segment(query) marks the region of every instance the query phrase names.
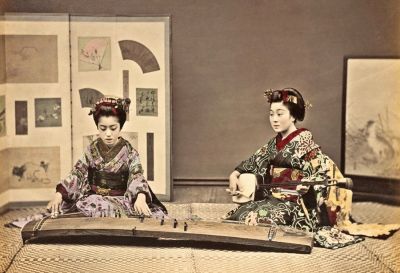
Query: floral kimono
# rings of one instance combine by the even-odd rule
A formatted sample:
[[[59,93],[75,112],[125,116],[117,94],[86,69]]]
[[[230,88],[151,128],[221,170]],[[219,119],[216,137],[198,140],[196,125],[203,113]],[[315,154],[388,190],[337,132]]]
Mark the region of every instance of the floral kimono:
[[[140,161],[138,152],[131,146],[129,142],[120,137],[118,141],[114,146],[110,148],[99,138],[92,142],[87,148],[82,158],[77,161],[69,175],[58,183],[56,190],[61,193],[63,198],[62,207],[62,212],[69,212],[77,210],[85,215],[94,217],[107,216],[134,215],[133,205],[138,193],[144,193],[146,196],[146,201],[154,216],[161,216],[167,213],[166,209],[153,193],[143,175],[143,170]]]
[[[297,181],[306,180],[315,181],[327,179],[332,167],[332,162],[329,157],[323,154],[320,148],[313,140],[311,132],[306,129],[302,128],[296,130],[284,139],[278,134],[246,160],[240,163],[235,169],[240,173],[251,173],[256,175],[259,184],[277,184],[277,190],[272,189],[271,191],[264,190],[256,192],[254,201],[250,201],[227,213],[224,219],[241,221],[248,223],[254,220],[258,223],[274,224],[289,226],[311,232],[316,232],[322,226],[331,226],[335,224],[335,213],[330,213],[325,204],[324,199],[327,195],[328,189],[322,185],[311,186],[306,194],[301,196],[295,191],[296,187],[290,187],[286,186],[278,187],[279,183],[290,181]],[[353,237],[334,231],[344,238],[338,244],[328,243],[329,247],[343,246],[354,242]]]

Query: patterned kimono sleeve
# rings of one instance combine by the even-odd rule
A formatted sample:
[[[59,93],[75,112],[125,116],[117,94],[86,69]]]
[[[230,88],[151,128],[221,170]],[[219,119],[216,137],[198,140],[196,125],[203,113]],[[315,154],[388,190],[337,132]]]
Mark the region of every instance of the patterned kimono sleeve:
[[[255,165],[257,154],[256,156],[257,151],[256,153],[252,155],[247,159],[241,162],[241,163],[234,169],[240,173],[251,173],[255,172],[257,166]]]
[[[83,197],[89,188],[88,183],[88,169],[89,165],[88,160],[86,153],[77,161],[69,175],[64,179],[60,181],[56,188],[56,191],[61,193],[64,201],[69,202],[76,202],[79,198]]]
[[[321,152],[320,148],[316,148],[305,155],[304,158],[305,162],[303,170],[304,175],[304,179],[312,181],[322,181],[328,178],[329,164],[329,158]],[[319,193],[325,186],[319,185],[315,185],[314,190]]]
[[[146,199],[147,203],[151,203],[152,199],[148,183],[143,175],[143,171],[138,152],[133,148],[128,155],[129,169],[129,175],[127,187],[127,191],[133,199],[136,199],[138,193],[143,193],[146,195]]]
[[[272,152],[272,147],[275,145],[273,139],[270,141],[265,145],[260,148],[252,155],[247,159],[241,162],[241,163],[234,169],[240,173],[252,173],[257,174],[261,165],[265,166],[264,165],[269,162],[270,155]]]

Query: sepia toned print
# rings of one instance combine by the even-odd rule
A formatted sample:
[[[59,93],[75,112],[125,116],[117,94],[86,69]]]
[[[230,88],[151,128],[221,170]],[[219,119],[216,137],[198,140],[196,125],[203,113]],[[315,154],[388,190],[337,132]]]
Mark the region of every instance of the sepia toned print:
[[[5,35],[5,41],[6,71],[6,83],[54,83],[58,82],[58,64],[57,41],[57,35]]]
[[[17,148],[9,148],[8,158],[9,164],[10,188],[39,188],[48,187],[56,184],[60,178],[60,151],[59,147],[19,147]]]
[[[39,98],[35,100],[35,127],[58,127],[62,126],[61,105],[61,98]]]
[[[88,107],[91,108],[95,103],[97,101],[101,98],[105,97],[104,96],[101,92],[95,89],[89,88],[81,88],[83,89],[79,89],[79,93],[80,97],[81,105],[82,108]]]
[[[27,135],[28,133],[28,126],[27,107],[27,101],[15,101],[15,134],[18,135]]]
[[[144,45],[136,41],[130,40],[119,41],[119,44],[122,56],[124,60],[131,60],[137,63],[140,67],[143,73],[147,73],[157,71],[161,69],[156,58],[154,54]]]
[[[136,91],[136,112],[137,116],[158,116],[158,98],[157,89],[145,88],[137,88]]]
[[[100,71],[111,70],[111,41],[110,37],[78,37],[78,44],[79,55],[78,70],[80,71]]]
[[[365,176],[369,176],[400,179],[400,117],[398,110],[400,107],[400,96],[399,92],[400,80],[398,76],[400,73],[400,59],[349,59],[347,72],[346,109],[345,152],[345,170],[346,174]]]
[[[5,59],[6,61],[5,50],[5,35],[0,35],[0,84],[6,82],[6,66]]]

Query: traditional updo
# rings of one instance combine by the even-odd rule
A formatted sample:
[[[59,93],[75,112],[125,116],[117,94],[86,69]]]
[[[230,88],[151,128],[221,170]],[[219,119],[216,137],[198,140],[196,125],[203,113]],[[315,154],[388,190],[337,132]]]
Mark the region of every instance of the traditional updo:
[[[264,93],[267,98],[269,103],[271,104],[275,102],[282,102],[288,109],[290,113],[295,119],[295,121],[303,121],[305,116],[305,110],[306,106],[303,98],[299,91],[293,88],[286,88],[279,90],[269,90]]]
[[[129,111],[129,107],[131,100],[128,98],[123,99],[114,97],[104,97],[99,100],[90,111],[89,115],[92,115],[97,128],[100,117],[104,116],[107,117],[112,116],[117,117],[120,125],[121,130],[126,120],[127,114]]]

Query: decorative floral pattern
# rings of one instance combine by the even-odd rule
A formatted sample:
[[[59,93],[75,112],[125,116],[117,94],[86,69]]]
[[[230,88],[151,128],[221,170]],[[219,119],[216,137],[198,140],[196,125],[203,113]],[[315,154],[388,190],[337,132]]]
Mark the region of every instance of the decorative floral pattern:
[[[296,169],[300,171],[304,179],[313,180],[324,180],[327,176],[329,168],[326,162],[331,161],[328,157],[322,153],[318,145],[313,141],[311,132],[305,129],[297,129],[298,134],[280,150],[276,148],[279,137],[273,138],[265,145],[259,149],[250,157],[239,164],[235,169],[241,173],[252,173],[267,177],[269,173],[264,171],[269,169],[271,164],[275,167],[283,167]],[[311,162],[320,162],[320,164],[311,164]],[[277,165],[276,158],[280,158]]]
[[[293,202],[280,200],[268,195],[267,199],[256,201],[252,201],[242,205],[226,214],[223,218],[227,220],[233,220],[243,222],[247,222],[249,217],[254,217],[253,213],[257,214],[255,218],[257,223],[268,224],[273,222],[279,225],[284,225],[307,231],[316,231],[317,225],[317,214],[315,210],[309,211],[310,220],[307,217],[299,205]]]
[[[63,196],[62,208],[64,212],[77,209],[88,216],[101,216],[116,212],[129,215],[133,213],[132,204],[136,199],[138,193],[144,193],[150,208],[153,212],[160,211],[167,211],[158,200],[152,200],[156,197],[152,193],[146,180],[143,175],[143,171],[138,152],[125,139],[120,138],[119,142],[111,149],[107,149],[101,139],[97,139],[90,144],[81,159],[79,159],[68,176],[59,182],[57,189]],[[125,196],[103,196],[92,194],[88,179],[88,173],[89,167],[105,172],[112,173],[118,173],[125,170],[129,170],[129,174]]]
[[[323,227],[318,230],[315,235],[314,240],[318,246],[319,246],[331,249],[335,249],[347,246],[364,240],[364,238],[359,236],[354,236],[346,234],[335,228],[327,226],[328,227]]]
[[[336,248],[357,242],[361,239],[343,233],[330,227],[322,227],[322,218],[326,219],[328,215],[323,215],[327,211],[320,206],[325,205],[327,190],[325,186],[319,185],[311,187],[309,191],[300,198],[287,198],[289,195],[271,193],[265,199],[252,201],[242,205],[226,214],[225,219],[249,222],[266,223],[273,223],[317,233],[316,242],[321,246],[329,248]],[[269,183],[277,183],[286,181],[291,179],[295,180],[320,181],[327,179],[332,166],[332,162],[329,157],[322,153],[319,146],[314,142],[311,132],[305,129],[299,129],[282,141],[280,135],[272,139],[265,145],[259,149],[248,159],[240,163],[235,169],[241,173],[252,173],[261,177]],[[281,187],[285,189],[290,189],[290,187]],[[279,198],[272,197],[277,195]]]

